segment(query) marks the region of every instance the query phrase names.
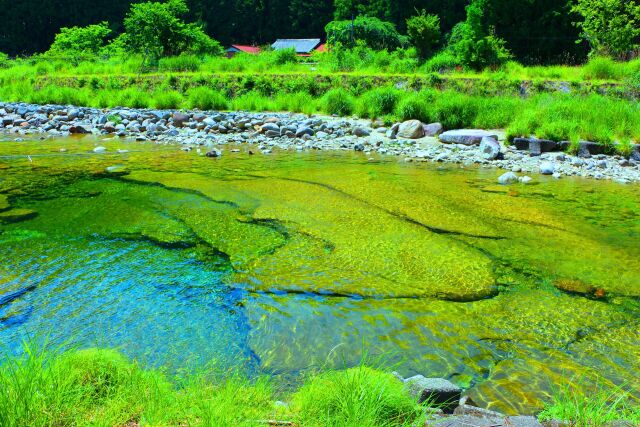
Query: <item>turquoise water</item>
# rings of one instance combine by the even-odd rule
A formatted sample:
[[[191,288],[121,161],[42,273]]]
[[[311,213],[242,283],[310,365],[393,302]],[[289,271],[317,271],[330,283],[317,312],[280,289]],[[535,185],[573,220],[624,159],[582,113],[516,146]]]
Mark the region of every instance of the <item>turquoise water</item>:
[[[345,367],[359,363],[365,353],[374,358],[383,355],[389,369],[448,378],[466,388],[478,404],[508,412],[534,412],[557,386],[580,377],[586,388],[592,380],[612,384],[640,384],[640,197],[640,187],[603,182],[536,177],[536,185],[504,187],[495,184],[499,171],[426,164],[414,165],[383,157],[371,161],[355,153],[275,153],[271,156],[249,156],[247,147],[214,160],[169,147],[90,138],[0,143],[0,340],[5,351],[18,352],[24,339],[47,341],[54,347],[113,347],[144,364],[175,372],[207,366],[278,375],[286,383],[311,368]],[[91,154],[97,143],[110,149],[106,155]]]

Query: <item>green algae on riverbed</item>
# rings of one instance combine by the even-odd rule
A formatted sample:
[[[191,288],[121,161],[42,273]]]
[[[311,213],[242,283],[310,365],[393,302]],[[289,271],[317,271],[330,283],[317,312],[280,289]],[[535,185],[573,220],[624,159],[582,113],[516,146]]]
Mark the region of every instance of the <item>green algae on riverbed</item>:
[[[154,263],[172,259],[167,251],[177,251],[221,273],[218,293],[233,295],[234,305],[219,312],[237,324],[243,347],[261,371],[285,374],[315,366],[358,362],[363,346],[390,355],[402,372],[448,377],[469,388],[475,401],[508,412],[536,409],[553,386],[579,376],[637,385],[640,368],[640,302],[640,186],[571,179],[556,181],[540,177],[538,185],[495,186],[498,171],[400,163],[396,158],[381,158],[373,162],[355,153],[278,153],[268,156],[226,152],[220,159],[210,159],[172,147],[101,140],[109,153],[93,155],[94,138],[34,142],[0,142],[0,193],[6,201],[2,214],[29,210],[30,216],[2,222],[0,240],[3,256],[0,299],[22,289],[20,265],[32,265],[40,244],[42,253],[89,251],[82,239],[99,239],[118,248],[127,244],[107,242],[148,242],[159,248]],[[210,328],[202,318],[158,320],[149,326],[157,341],[168,327]],[[120,336],[105,340],[111,345],[123,345],[130,354],[150,343],[138,335],[135,343]],[[77,286],[80,294],[86,283],[59,270],[41,280],[64,280]],[[16,328],[0,322],[0,335],[15,338]],[[9,305],[6,314],[0,305],[0,319],[11,319],[20,314]],[[186,339],[175,343],[179,352],[195,351]],[[153,253],[146,245],[128,253]],[[69,305],[91,303],[76,296]],[[115,154],[117,147],[130,149],[129,153]],[[210,344],[220,346],[228,334]],[[100,268],[116,268],[119,260]],[[142,301],[129,301],[133,310]],[[46,314],[46,308],[30,308]],[[29,319],[20,326],[29,329]]]

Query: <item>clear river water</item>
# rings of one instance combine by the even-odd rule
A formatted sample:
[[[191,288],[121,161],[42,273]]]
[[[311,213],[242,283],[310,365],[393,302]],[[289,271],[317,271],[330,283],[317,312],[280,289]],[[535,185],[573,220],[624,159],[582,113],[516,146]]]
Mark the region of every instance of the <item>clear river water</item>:
[[[588,180],[535,177],[535,185],[497,186],[498,170],[448,165],[406,163],[392,156],[370,159],[358,152],[291,152],[250,155],[246,145],[215,160],[171,146],[92,137],[15,141],[6,136],[0,142],[0,352],[20,352],[22,340],[45,339],[52,345],[114,347],[145,365],[177,371],[214,364],[222,368],[277,375],[286,383],[308,370],[356,365],[366,352],[369,358],[383,357],[388,366],[406,376],[414,374],[447,378],[468,389],[476,404],[510,413],[535,411],[556,387],[572,382],[586,390],[596,384],[625,384],[640,393],[640,186]],[[97,144],[109,149],[105,154],[92,153]]]

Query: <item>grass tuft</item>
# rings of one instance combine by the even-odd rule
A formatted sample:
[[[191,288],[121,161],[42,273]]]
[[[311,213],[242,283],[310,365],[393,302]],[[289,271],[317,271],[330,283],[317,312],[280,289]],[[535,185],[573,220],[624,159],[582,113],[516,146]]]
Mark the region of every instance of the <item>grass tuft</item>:
[[[620,387],[609,388],[596,385],[592,388],[593,392],[587,396],[577,392],[572,385],[568,385],[557,390],[551,401],[539,415],[541,421],[559,420],[576,426],[595,427],[604,426],[616,421],[624,421],[629,422],[633,425],[640,423],[640,407],[637,400],[634,401],[629,392]]]
[[[341,371],[330,371],[312,378],[297,392],[293,396],[292,404],[295,411],[300,414],[300,424],[307,426],[339,426],[343,427],[404,426],[416,425],[425,412],[406,392],[402,383],[391,374],[383,373],[364,366]]]

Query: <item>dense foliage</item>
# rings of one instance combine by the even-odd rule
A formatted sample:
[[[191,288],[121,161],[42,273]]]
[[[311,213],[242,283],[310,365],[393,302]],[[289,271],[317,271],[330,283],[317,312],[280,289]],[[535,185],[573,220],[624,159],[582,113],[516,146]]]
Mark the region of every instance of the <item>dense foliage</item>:
[[[481,70],[487,67],[494,67],[504,63],[512,56],[506,47],[506,42],[495,35],[495,28],[487,24],[486,21],[489,0],[472,0],[471,4],[467,7],[467,19],[454,27],[450,41],[450,50],[460,63],[470,68]]]
[[[638,42],[638,1],[601,0],[488,0],[483,5],[483,24],[486,30],[493,28],[495,40],[504,40],[505,46],[517,60],[524,63],[577,62],[584,60],[590,48],[621,56],[627,55]],[[407,20],[420,11],[437,15],[440,19],[443,43],[457,24],[464,21],[470,0],[303,0],[186,0],[189,11],[183,18],[185,22],[198,22],[207,35],[224,43],[269,44],[277,38],[292,37],[325,37],[324,27],[331,21],[347,21],[360,17],[374,17],[394,25],[401,34],[406,34],[410,27]],[[124,19],[133,4],[143,0],[67,0],[61,8],[59,2],[19,1],[0,0],[1,14],[0,51],[13,55],[48,51],[61,28],[84,27],[108,21],[112,36],[117,36],[124,31]],[[202,38],[195,26],[190,26],[191,38]]]
[[[171,56],[187,52],[199,54],[222,54],[222,48],[219,44],[208,36],[199,25],[191,23],[185,23],[180,17],[188,12],[185,0],[170,0],[164,3],[156,2],[147,2],[133,5],[129,13],[124,20],[125,31],[124,42],[126,47],[133,52],[140,53],[152,58],[158,59],[163,56]]]
[[[327,36],[327,42],[333,45],[339,44],[342,46],[353,47],[359,42],[371,48],[378,50],[386,49],[393,50],[404,46],[408,43],[408,39],[400,34],[392,23],[379,20],[378,18],[372,17],[359,17],[351,21],[333,21],[328,24],[325,29]]]
[[[106,39],[112,32],[105,21],[98,24],[82,27],[62,28],[55,38],[54,42],[48,52],[52,54],[79,55],[93,55],[97,54],[104,48]]]
[[[416,16],[412,17],[407,20],[407,32],[411,42],[416,47],[422,59],[430,56],[441,39],[440,19],[437,15],[427,14],[425,10],[423,10]]]
[[[633,0],[622,1],[618,0],[578,0],[573,9],[584,17],[584,21],[580,21],[577,25],[582,29],[581,37],[589,43],[596,54],[609,55],[619,57],[624,57],[632,50],[640,47],[640,3]]]

